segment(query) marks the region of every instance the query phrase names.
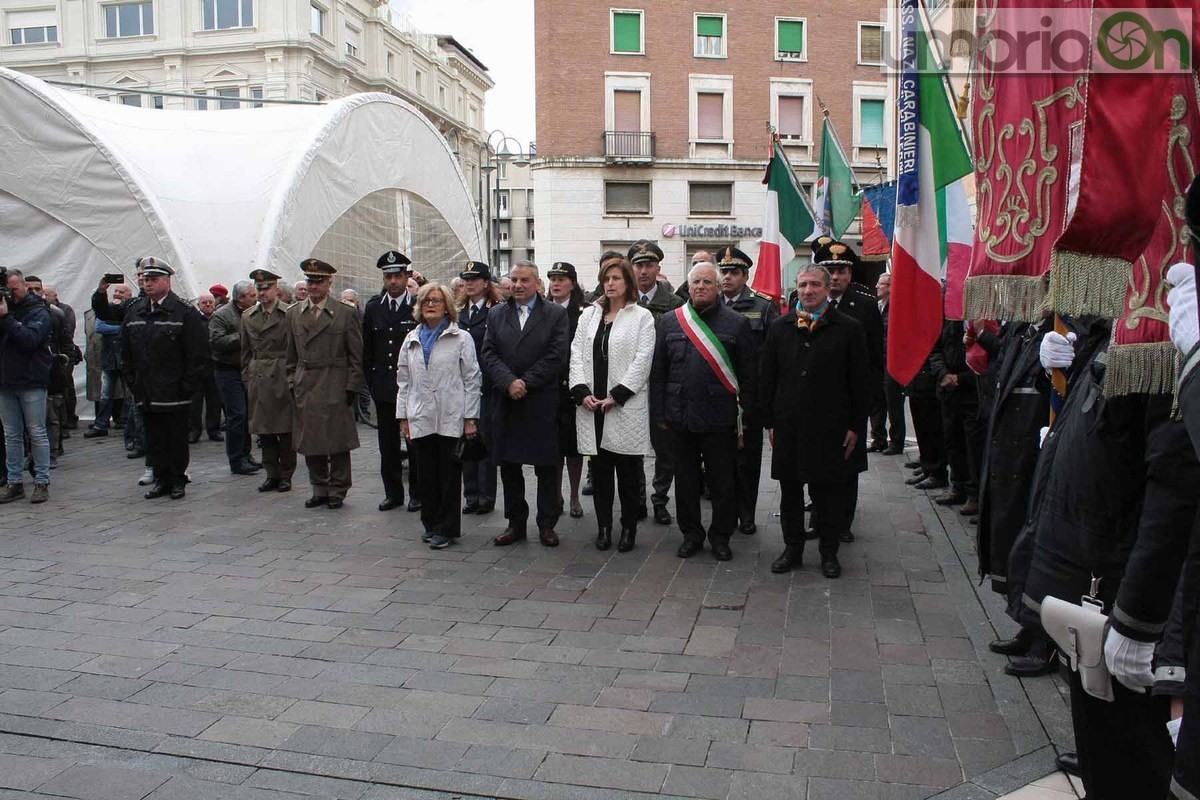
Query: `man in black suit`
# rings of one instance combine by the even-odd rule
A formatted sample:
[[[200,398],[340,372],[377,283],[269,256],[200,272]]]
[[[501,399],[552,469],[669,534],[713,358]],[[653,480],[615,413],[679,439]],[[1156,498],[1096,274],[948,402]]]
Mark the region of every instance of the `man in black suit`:
[[[906,433],[903,388],[885,370],[882,385],[876,387],[872,402],[871,419],[872,439],[869,450],[887,455],[903,455]],[[886,272],[879,276],[876,286],[877,306],[880,312],[883,333],[882,352],[886,363],[888,323],[890,308],[891,274]]]
[[[402,459],[399,426],[396,417],[396,369],[399,349],[406,336],[418,325],[413,313],[413,299],[407,290],[410,259],[400,251],[388,251],[377,260],[377,267],[383,272],[384,292],[368,300],[363,318],[363,360],[367,383],[376,407],[377,433],[380,455],[380,468],[386,498],[378,505],[379,511],[387,511],[404,504],[405,495],[402,479]],[[415,459],[410,459],[408,511],[416,511],[421,508],[416,490]]]
[[[543,299],[537,292],[539,277],[537,265],[521,260],[511,269],[512,295],[508,301],[493,308],[489,315],[482,353],[482,370],[492,386],[492,455],[500,464],[508,528],[493,540],[498,547],[525,540],[529,508],[526,501],[522,464],[533,464],[537,482],[537,522],[541,544],[555,548],[560,541],[554,529],[561,512],[557,469],[560,459],[557,430],[558,384],[561,371],[566,367],[569,349],[567,314],[562,307]]]
[[[883,342],[884,333],[881,315],[875,297],[861,290],[852,283],[854,268],[859,262],[857,254],[847,245],[826,237],[818,240],[812,263],[826,268],[830,275],[828,301],[830,307],[858,321],[863,327],[866,339],[872,385],[882,385],[885,356]],[[854,536],[850,529],[856,512],[858,495],[859,474],[867,470],[867,432],[869,409],[869,403],[866,412],[854,422],[858,436],[850,462],[851,469],[846,477],[844,527],[838,537],[843,542],[854,542]]]
[[[465,302],[459,313],[459,327],[471,335],[475,345],[477,356],[482,363],[482,350],[489,312],[497,302],[499,294],[491,280],[489,264],[469,260],[459,275],[464,282]],[[484,459],[463,462],[463,483],[465,499],[464,514],[488,514],[494,510],[497,484],[495,459],[490,454]],[[491,446],[491,384],[484,372],[479,424],[479,433],[486,445]]]

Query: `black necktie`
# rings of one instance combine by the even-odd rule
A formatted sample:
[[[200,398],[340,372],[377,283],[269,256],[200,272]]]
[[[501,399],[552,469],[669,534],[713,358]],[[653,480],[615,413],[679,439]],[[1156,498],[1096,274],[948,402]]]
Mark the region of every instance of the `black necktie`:
[[[638,304],[644,307],[648,306],[648,299],[646,294],[642,294],[638,302]]]
[[[478,310],[478,306],[472,304],[468,314],[468,322],[472,324],[475,320]]]
[[[836,310],[838,306],[838,299],[830,297],[829,302],[829,306]]]

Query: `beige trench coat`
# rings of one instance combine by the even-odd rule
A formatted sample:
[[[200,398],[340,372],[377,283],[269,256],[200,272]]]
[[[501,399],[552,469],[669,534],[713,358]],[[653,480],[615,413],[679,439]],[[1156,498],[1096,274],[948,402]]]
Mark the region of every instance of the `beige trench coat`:
[[[290,306],[286,316],[290,335],[287,342],[286,368],[289,385],[295,398],[294,446],[302,455],[330,455],[356,449],[359,445],[353,409],[347,402],[347,392],[359,393],[365,380],[362,358],[362,326],[355,310],[331,298],[327,299],[325,309],[317,316],[307,301]]]
[[[289,386],[286,365],[288,330],[285,306],[277,304],[275,310],[268,314],[261,304],[256,304],[242,315],[240,354],[242,377],[248,396],[248,424],[250,434],[281,434],[293,431],[294,399]]]

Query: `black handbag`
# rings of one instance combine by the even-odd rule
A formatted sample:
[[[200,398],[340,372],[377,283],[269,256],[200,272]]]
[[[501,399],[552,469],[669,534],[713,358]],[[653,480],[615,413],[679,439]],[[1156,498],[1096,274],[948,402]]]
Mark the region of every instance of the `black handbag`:
[[[455,460],[460,461],[479,461],[485,459],[489,456],[489,451],[480,434],[476,433],[473,438],[468,438],[464,435],[457,440],[453,453]]]

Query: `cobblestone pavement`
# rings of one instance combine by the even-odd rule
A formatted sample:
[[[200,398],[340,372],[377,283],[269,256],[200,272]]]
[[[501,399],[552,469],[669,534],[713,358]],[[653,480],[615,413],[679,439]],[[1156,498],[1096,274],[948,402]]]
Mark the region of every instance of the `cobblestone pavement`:
[[[599,800],[653,795],[720,799],[993,798],[1052,772],[1054,746],[1070,747],[1069,716],[1057,678],[1019,682],[1001,674],[1004,659],[986,652],[987,640],[1011,630],[995,598],[976,581],[969,528],[903,485],[902,459],[876,456],[863,480],[856,543],[843,547],[844,578],[827,582],[812,562],[788,576],[769,573],[780,547],[775,484],[764,476],[757,536],[735,534],[733,562],[718,565],[707,552],[685,562],[674,556],[679,531],[644,523],[633,553],[596,552],[592,514],[560,523],[563,546],[548,550],[534,542],[502,549],[489,544],[504,524],[501,514],[467,518],[461,545],[435,552],[420,543],[417,514],[375,511],[381,492],[372,430],[359,428],[366,446],[354,454],[355,485],[343,510],[305,510],[304,470],[291,494],[257,494],[259,478],[228,475],[222,444],[193,446],[192,484],[184,501],[141,499],[141,462],[126,460],[118,437],[84,441],[76,430],[44,506],[16,503],[0,510],[0,797],[153,798],[439,798],[466,796]]]

